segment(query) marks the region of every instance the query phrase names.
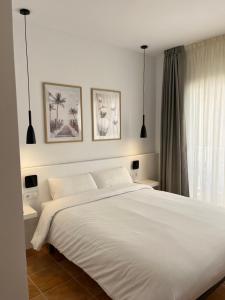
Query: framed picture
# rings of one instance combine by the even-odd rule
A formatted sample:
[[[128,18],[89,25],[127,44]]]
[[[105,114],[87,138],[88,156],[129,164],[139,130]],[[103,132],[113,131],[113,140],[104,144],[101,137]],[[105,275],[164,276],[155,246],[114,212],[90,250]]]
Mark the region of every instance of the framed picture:
[[[92,136],[94,141],[114,140],[121,139],[121,92],[119,91],[101,89],[91,88],[92,122]]]
[[[73,142],[78,142],[83,140],[82,112],[82,88],[78,86],[67,85],[51,83],[43,83],[43,93],[45,113],[45,127],[46,143]]]

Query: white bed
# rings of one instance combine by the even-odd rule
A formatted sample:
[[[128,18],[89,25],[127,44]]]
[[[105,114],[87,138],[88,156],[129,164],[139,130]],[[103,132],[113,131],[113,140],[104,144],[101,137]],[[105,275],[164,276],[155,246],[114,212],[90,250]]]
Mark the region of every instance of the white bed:
[[[172,194],[156,191],[146,186],[135,184],[128,184],[118,187],[95,190],[54,200],[44,207],[38,226],[32,241],[33,247],[39,250],[46,240],[53,245],[69,259],[87,272],[92,278],[96,280],[112,299],[119,300],[187,300],[196,299],[225,276],[225,210],[221,209]]]

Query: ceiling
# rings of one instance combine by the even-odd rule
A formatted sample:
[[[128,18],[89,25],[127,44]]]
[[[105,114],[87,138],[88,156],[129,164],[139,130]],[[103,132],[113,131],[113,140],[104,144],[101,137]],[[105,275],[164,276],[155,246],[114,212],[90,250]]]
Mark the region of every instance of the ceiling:
[[[225,0],[13,0],[13,8],[15,17],[19,8],[23,7],[32,9],[31,21],[45,27],[52,28],[78,36],[82,38],[109,43],[118,46],[135,50],[138,50],[141,44],[146,43],[150,45],[150,49],[155,53],[168,48],[182,44],[186,44],[225,33]]]

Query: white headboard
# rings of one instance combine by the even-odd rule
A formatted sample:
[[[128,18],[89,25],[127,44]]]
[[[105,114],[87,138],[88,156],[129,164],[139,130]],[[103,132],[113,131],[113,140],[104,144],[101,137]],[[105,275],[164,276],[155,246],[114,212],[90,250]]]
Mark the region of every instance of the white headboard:
[[[51,177],[58,177],[69,176],[74,174],[78,174],[90,172],[103,169],[107,169],[115,167],[124,166],[130,171],[132,176],[131,164],[133,160],[139,160],[140,164],[137,178],[142,179],[149,178],[157,180],[158,178],[158,154],[154,153],[150,153],[146,154],[130,156],[111,158],[102,159],[69,163],[65,163],[50,165],[30,167],[26,168],[22,168],[21,172],[22,178],[22,185],[24,197],[25,198],[28,192],[31,196],[29,199],[29,204],[39,211],[41,207],[41,202],[43,202],[51,200],[49,192],[47,179]],[[24,177],[28,175],[38,175],[38,187],[31,189],[26,189],[24,183]]]

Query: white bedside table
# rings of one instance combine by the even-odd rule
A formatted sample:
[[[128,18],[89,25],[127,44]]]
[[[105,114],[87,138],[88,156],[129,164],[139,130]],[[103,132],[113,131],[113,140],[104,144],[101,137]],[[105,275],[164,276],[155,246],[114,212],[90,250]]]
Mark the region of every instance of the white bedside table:
[[[30,205],[26,204],[23,204],[23,214],[24,220],[32,219],[37,217],[38,216],[37,211],[33,209]]]
[[[141,184],[148,185],[155,189],[159,189],[159,181],[157,181],[149,179],[145,179],[143,180],[139,180],[134,182]]]

